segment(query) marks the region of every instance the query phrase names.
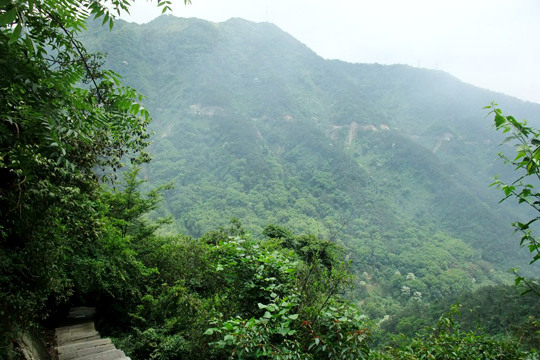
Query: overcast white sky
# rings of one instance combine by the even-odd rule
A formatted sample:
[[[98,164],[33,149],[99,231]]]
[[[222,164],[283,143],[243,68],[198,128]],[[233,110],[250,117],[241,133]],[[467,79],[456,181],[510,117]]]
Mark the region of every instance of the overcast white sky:
[[[330,59],[339,59],[350,62],[390,64],[407,64],[418,67],[444,70],[466,82],[523,99],[540,103],[540,0],[311,0],[193,0],[191,5],[184,6],[183,0],[173,0],[173,15],[181,17],[195,17],[216,22],[224,21],[232,17],[238,17],[257,22],[267,21],[275,24],[305,44],[321,56]],[[137,0],[131,11],[131,17],[121,17],[127,20],[141,23],[150,21],[160,13],[155,4],[145,1]]]

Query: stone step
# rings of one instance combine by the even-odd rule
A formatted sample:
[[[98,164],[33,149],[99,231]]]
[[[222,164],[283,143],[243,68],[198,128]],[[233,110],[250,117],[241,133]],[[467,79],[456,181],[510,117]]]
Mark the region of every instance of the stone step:
[[[59,337],[66,336],[77,336],[82,334],[95,333],[96,331],[97,330],[83,329],[76,330],[78,329],[71,331],[66,331],[58,332],[55,334]]]
[[[77,358],[77,360],[115,360],[125,358],[126,356],[123,351],[116,349],[115,349],[103,352],[89,355]]]
[[[76,351],[86,348],[90,347],[94,347],[104,345],[110,344],[112,343],[110,339],[109,338],[101,339],[102,338],[94,340],[89,341],[74,343],[69,343],[61,346],[57,346],[57,350],[59,354]]]
[[[58,336],[56,337],[61,337],[77,336],[83,334],[89,334],[97,332],[95,329],[89,329],[91,328],[86,329],[80,328],[82,329],[75,329],[71,331],[62,331],[56,332],[54,333]]]
[[[93,347],[89,347],[81,349],[60,354],[58,354],[58,360],[66,360],[79,359],[84,357],[93,355],[97,356],[111,350],[117,350],[113,344],[106,344],[102,345]]]
[[[98,334],[90,337],[78,339],[67,343],[61,344],[61,346],[69,344],[85,343],[85,342],[97,340],[101,339],[101,336]]]
[[[84,323],[66,326],[56,328],[56,333],[60,333],[77,331],[82,330],[95,331],[94,321],[89,321],[91,322],[86,322]]]
[[[75,319],[82,319],[86,318],[87,319],[91,318],[95,315],[96,311],[95,307],[74,307],[69,310],[68,318]]]
[[[70,343],[92,341],[100,338],[99,334],[96,330],[92,332],[83,332],[69,333],[61,335],[56,337],[57,345],[60,346],[66,345]]]
[[[74,331],[76,332],[72,332],[58,333],[56,334],[56,338],[59,339],[69,340],[70,339],[84,338],[89,336],[98,335],[100,334],[96,331]]]

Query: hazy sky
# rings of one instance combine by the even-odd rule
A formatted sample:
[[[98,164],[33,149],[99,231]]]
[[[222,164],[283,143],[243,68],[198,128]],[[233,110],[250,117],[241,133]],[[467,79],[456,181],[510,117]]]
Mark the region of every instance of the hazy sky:
[[[257,22],[267,21],[275,24],[305,44],[324,58],[339,59],[350,62],[393,64],[407,64],[418,67],[444,70],[464,81],[478,86],[505,93],[526,100],[540,103],[540,0],[297,0],[193,0],[191,5],[184,6],[183,0],[173,0],[173,15],[181,17],[195,17],[217,22],[224,21],[232,17],[238,17]],[[137,0],[131,11],[132,17],[122,17],[129,21],[148,22],[160,14],[153,3]]]

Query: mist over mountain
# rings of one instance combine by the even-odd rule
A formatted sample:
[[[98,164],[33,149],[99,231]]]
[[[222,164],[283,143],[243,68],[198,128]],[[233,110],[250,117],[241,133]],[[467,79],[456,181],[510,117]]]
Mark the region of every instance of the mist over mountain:
[[[540,106],[469,85],[444,72],[401,65],[354,64],[324,59],[272,24],[233,19],[220,23],[163,16],[142,26],[118,20],[112,32],[94,25],[82,40],[90,47],[106,52],[108,66],[122,74],[125,82],[147,96],[144,104],[153,115],[153,160],[143,172],[152,186],[172,181],[176,188],[168,193],[160,213],[174,216],[174,230],[198,237],[236,217],[256,235],[268,224],[277,224],[296,232],[307,232],[345,243],[359,277],[357,296],[377,287],[384,296],[399,296],[403,285],[431,300],[478,285],[500,281],[509,267],[528,263],[509,224],[526,216],[523,209],[508,204],[498,204],[502,194],[489,186],[495,174],[511,179],[512,170],[496,158],[503,138],[492,127],[483,107],[495,101],[506,111],[531,120],[540,118]]]

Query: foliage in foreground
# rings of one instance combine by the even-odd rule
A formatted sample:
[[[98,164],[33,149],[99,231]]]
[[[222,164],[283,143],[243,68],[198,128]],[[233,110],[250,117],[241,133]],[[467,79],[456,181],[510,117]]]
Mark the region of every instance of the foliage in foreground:
[[[108,11],[100,1],[4,1],[0,2],[0,176],[0,327],[0,342],[10,341],[18,329],[25,329],[47,316],[47,310],[67,300],[79,286],[78,279],[88,279],[89,269],[97,270],[95,256],[120,249],[114,246],[116,234],[104,217],[96,168],[117,170],[124,159],[138,162],[146,160],[148,112],[140,105],[141,96],[134,90],[121,84],[116,74],[102,69],[100,56],[89,54],[74,36],[84,28],[86,19],[91,15],[106,15]],[[113,1],[116,8],[126,7],[122,2]],[[117,269],[114,264],[102,271]]]
[[[508,157],[502,151],[499,155],[505,162],[514,165],[517,178],[508,183],[496,177],[493,184],[503,191],[505,196],[501,202],[511,198],[518,200],[518,204],[525,204],[533,210],[532,218],[524,221],[517,221],[512,224],[516,232],[521,234],[520,246],[527,248],[532,257],[530,264],[535,264],[540,258],[540,242],[532,232],[539,226],[537,222],[540,218],[540,193],[536,189],[540,180],[540,131],[529,126],[525,120],[521,121],[510,115],[505,116],[497,104],[493,103],[486,107],[494,117],[494,124],[497,130],[509,135],[505,141],[511,143],[515,148],[515,157]],[[517,268],[514,272],[516,276],[515,284],[525,283],[528,288],[525,292],[533,292],[540,296],[540,284],[534,280],[529,280],[518,274]]]
[[[283,246],[284,239],[251,240],[236,222],[228,229],[223,229],[207,234],[200,239],[182,238],[162,240],[154,237],[154,246],[145,257],[148,266],[155,266],[160,270],[154,285],[133,310],[131,331],[121,334],[121,345],[133,358],[142,359],[152,358],[169,359],[186,357],[206,359],[217,358],[275,358],[288,359],[333,358],[339,353],[348,358],[365,358],[369,352],[368,341],[370,331],[365,319],[353,305],[341,300],[338,294],[343,288],[347,275],[342,265],[337,261],[325,264],[321,260],[322,247],[330,247],[325,242],[309,243],[296,251]],[[305,256],[306,252],[315,255],[308,260]],[[291,241],[299,237],[289,235]]]
[[[76,37],[84,30],[89,17],[99,18],[113,26],[113,12],[127,11],[131,2],[127,0],[98,1],[58,0],[25,1],[0,1],[0,205],[0,348],[9,347],[18,333],[34,326],[74,295],[80,296],[91,293],[129,297],[134,290],[135,278],[146,271],[134,257],[134,251],[128,247],[122,233],[109,221],[107,203],[102,199],[99,179],[115,179],[114,173],[126,162],[139,163],[149,160],[145,148],[148,143],[149,114],[141,104],[142,96],[133,89],[122,84],[119,75],[104,69],[101,54],[90,54]],[[158,5],[168,10],[169,1],[158,1]],[[123,279],[119,284],[111,280],[112,276]]]

